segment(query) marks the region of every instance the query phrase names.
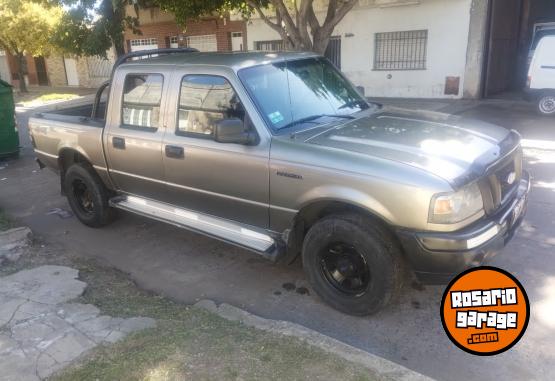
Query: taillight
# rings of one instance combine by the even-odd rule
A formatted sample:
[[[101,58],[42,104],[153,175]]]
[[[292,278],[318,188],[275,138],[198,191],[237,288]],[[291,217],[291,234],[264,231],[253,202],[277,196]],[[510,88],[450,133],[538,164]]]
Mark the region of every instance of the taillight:
[[[526,86],[529,88],[531,87],[532,78],[533,77],[529,76],[528,75],[527,80]]]

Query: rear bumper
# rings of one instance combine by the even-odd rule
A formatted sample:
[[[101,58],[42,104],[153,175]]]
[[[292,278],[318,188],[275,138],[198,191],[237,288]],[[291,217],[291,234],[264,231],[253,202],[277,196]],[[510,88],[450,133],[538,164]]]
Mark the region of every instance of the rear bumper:
[[[401,230],[397,232],[409,262],[418,279],[424,283],[431,284],[442,284],[447,283],[456,275],[469,268],[479,266],[490,261],[495,255],[499,254],[511,239],[521,224],[526,212],[530,187],[530,179],[528,173],[524,172],[520,182],[517,195],[513,202],[494,215],[483,219],[457,232],[445,233],[420,232]]]

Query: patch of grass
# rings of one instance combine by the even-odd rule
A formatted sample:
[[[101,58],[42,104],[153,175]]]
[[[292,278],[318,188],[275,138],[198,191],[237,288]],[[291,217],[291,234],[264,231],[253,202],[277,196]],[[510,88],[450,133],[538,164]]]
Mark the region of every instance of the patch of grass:
[[[9,229],[13,227],[12,222],[5,212],[1,209],[0,210],[0,231],[4,231]]]
[[[58,100],[69,100],[74,99],[80,97],[76,94],[64,93],[51,93],[47,94],[44,94],[35,99],[44,102]]]
[[[76,94],[66,93],[48,93],[37,96],[29,95],[24,96],[21,100],[25,106],[32,105],[32,104],[49,102],[54,101],[70,100],[80,97]]]
[[[245,326],[237,322],[231,322],[204,310],[180,304],[167,299],[141,290],[124,274],[112,268],[101,267],[91,261],[75,263],[80,271],[80,278],[89,285],[77,302],[94,304],[105,314],[124,317],[145,316],[157,319],[157,327],[136,333],[113,345],[99,347],[79,363],[54,376],[52,380],[64,381],[68,380],[181,380],[185,379],[202,380],[307,380],[377,380],[376,376],[364,367],[353,364],[309,345],[295,338],[276,335]]]
[[[364,367],[351,363],[292,337],[286,337],[248,327],[238,322],[231,322],[205,310],[181,304],[141,289],[124,273],[93,260],[75,256],[64,251],[60,246],[43,242],[36,238],[32,247],[16,262],[0,268],[0,275],[5,275],[28,268],[49,264],[65,265],[79,269],[79,278],[88,284],[85,293],[74,302],[94,304],[106,315],[124,317],[142,316],[156,318],[157,327],[132,334],[116,344],[99,346],[76,363],[49,378],[56,381],[90,380],[322,380],[376,380],[380,378]]]

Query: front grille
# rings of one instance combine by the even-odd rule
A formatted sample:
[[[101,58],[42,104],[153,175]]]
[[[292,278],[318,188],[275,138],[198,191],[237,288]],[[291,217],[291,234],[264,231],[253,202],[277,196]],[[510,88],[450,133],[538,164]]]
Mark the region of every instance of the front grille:
[[[505,158],[494,166],[489,172],[487,178],[482,181],[481,188],[486,213],[491,214],[508,204],[515,197],[522,174],[522,152],[519,148],[510,156]]]
[[[504,204],[504,202],[514,189],[516,189],[518,184],[516,177],[515,164],[514,160],[506,165],[495,173],[496,180],[498,181],[501,191],[501,204]],[[512,177],[512,179],[509,178]]]

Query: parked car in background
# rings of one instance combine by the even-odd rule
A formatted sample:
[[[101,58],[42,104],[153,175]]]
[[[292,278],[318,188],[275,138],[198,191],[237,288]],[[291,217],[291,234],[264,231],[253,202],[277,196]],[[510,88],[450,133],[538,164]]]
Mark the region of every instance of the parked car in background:
[[[538,112],[543,115],[555,115],[555,35],[542,38],[539,42],[534,54],[529,70],[528,78],[527,95],[529,99],[536,103]]]
[[[545,22],[539,23],[534,24],[532,41],[530,47],[528,55],[528,65],[530,65],[532,60],[534,56],[535,51],[539,43],[544,37],[551,36],[555,36],[555,22]]]
[[[115,207],[176,225],[249,249],[269,259],[289,263],[300,255],[308,278],[316,293],[334,308],[350,314],[365,315],[378,311],[399,293],[407,266],[425,283],[446,282],[465,269],[482,264],[500,252],[515,233],[525,214],[531,179],[523,169],[519,134],[491,124],[437,113],[390,108],[367,101],[328,60],[313,53],[290,52],[278,53],[180,53],[178,49],[132,53],[116,62],[105,113],[100,110],[101,89],[91,110],[71,110],[64,115],[43,113],[29,119],[31,137],[39,162],[57,170],[61,176],[61,187],[77,217],[85,224],[96,228],[110,223]],[[141,54],[158,54],[158,57],[124,62]]]

